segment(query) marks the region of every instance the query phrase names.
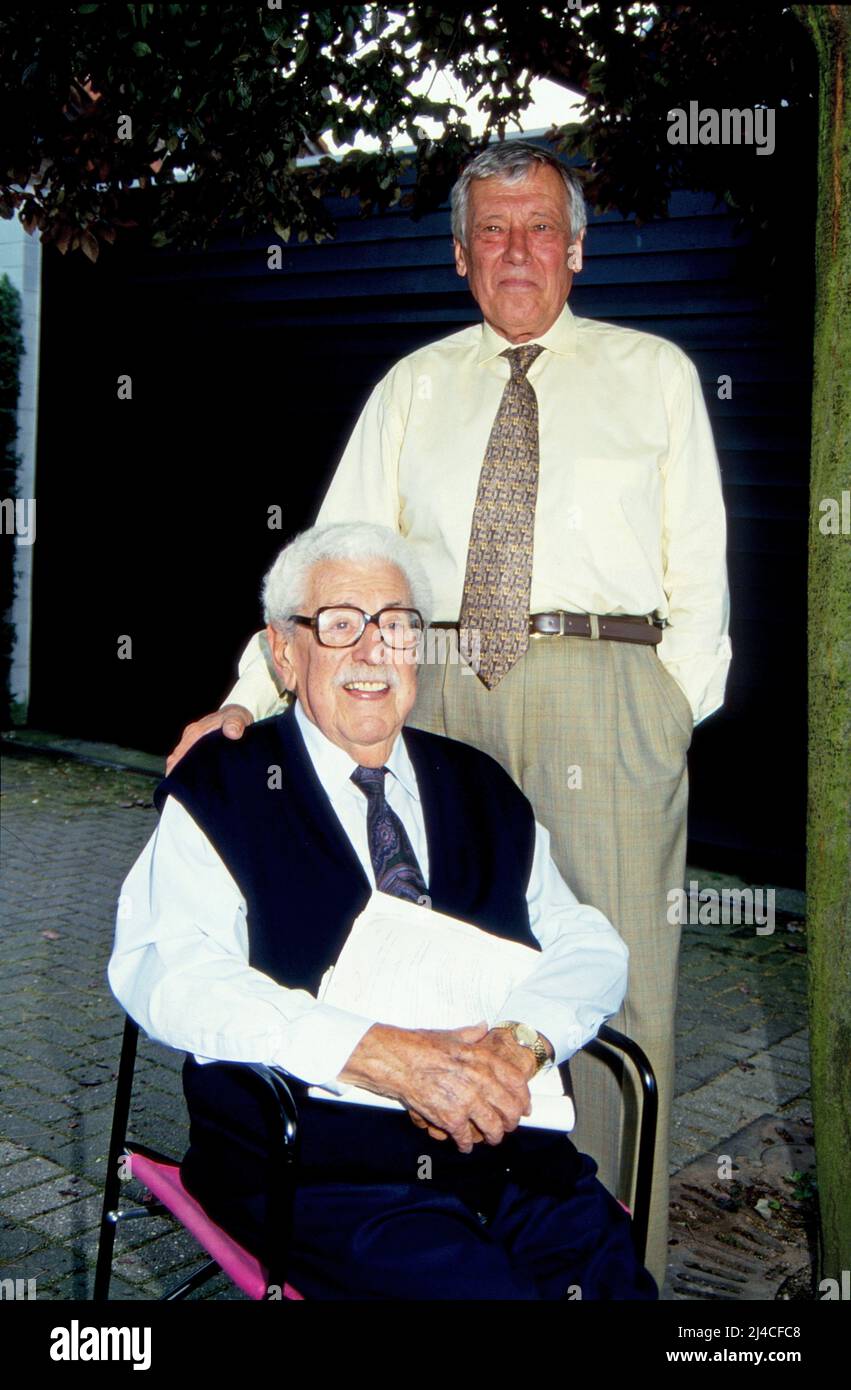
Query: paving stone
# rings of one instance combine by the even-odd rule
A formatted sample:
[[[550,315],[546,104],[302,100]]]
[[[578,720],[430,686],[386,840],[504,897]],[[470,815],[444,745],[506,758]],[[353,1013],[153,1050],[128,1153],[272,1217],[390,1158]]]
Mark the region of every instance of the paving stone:
[[[67,1176],[62,1176],[3,1198],[0,1202],[0,1212],[19,1220],[38,1216],[75,1200],[81,1193],[81,1184],[72,1183]]]
[[[70,1281],[61,1281],[49,1292],[48,1297],[65,1300],[72,1298],[78,1298],[88,1302],[92,1300],[94,1287],[94,1272],[90,1269],[77,1274],[72,1291]],[[109,1302],[128,1301],[150,1301],[142,1288],[129,1283],[113,1272],[109,1289]]]
[[[738,1096],[731,1100],[726,1096],[719,1098],[711,1093],[707,1094],[707,1087],[689,1097],[689,1111],[692,1117],[692,1122],[712,1123],[718,1144],[723,1144],[723,1136],[733,1132],[765,1112],[765,1101],[760,1097]]]
[[[29,1257],[36,1250],[44,1244],[44,1237],[39,1233],[11,1221],[7,1218],[0,1218],[0,1277],[5,1277],[5,1266]]]
[[[24,1188],[28,1188],[51,1177],[63,1176],[62,1169],[55,1163],[40,1157],[33,1157],[25,1161],[2,1167],[0,1171],[0,1195],[5,1195]]]
[[[63,1206],[43,1215],[31,1217],[28,1224],[54,1240],[61,1241],[72,1241],[76,1244],[78,1237],[87,1230],[98,1227],[101,1219],[103,1201],[102,1196],[98,1195]]]
[[[205,1255],[196,1242],[187,1234],[165,1236],[136,1249],[122,1251],[114,1258],[114,1269],[129,1281],[136,1283],[148,1282],[153,1279],[164,1279],[171,1286],[181,1274],[189,1274],[205,1262]]]
[[[24,1080],[37,1091],[50,1096],[60,1098],[67,1092],[67,1083],[65,1078],[29,1057],[14,1059],[7,1055],[4,1064],[4,1071],[11,1080]]]
[[[124,1016],[108,987],[106,975],[120,884],[157,823],[153,808],[122,809],[119,801],[151,800],[151,777],[35,756],[13,758],[4,769],[3,825],[13,830],[0,843],[5,888],[4,991],[0,992],[0,1064],[3,1074],[3,1132],[0,1153],[0,1274],[6,1262],[39,1275],[39,1297],[90,1297],[97,1249],[98,1224]],[[688,926],[683,931],[677,1022],[677,1090],[672,1123],[671,1173],[706,1155],[728,1152],[729,1139],[774,1097],[776,1114],[806,1117],[809,1054],[806,1030],[806,957],[788,948],[805,942],[805,934],[785,934],[780,925],[772,936],[758,936],[748,927]],[[128,1223],[118,1232],[113,1298],[155,1298],[203,1260],[194,1240],[163,1218]],[[178,1157],[186,1147],[188,1127],[181,1086],[182,1056],[141,1037],[129,1133]],[[236,1302],[244,1297],[221,1275],[193,1297]],[[689,871],[686,879],[736,887],[735,879]],[[40,935],[48,926],[61,934],[54,942]]]
[[[809,1078],[810,1070],[808,1063],[802,1059],[792,1058],[779,1052],[777,1044],[768,1051],[754,1054],[749,1058],[749,1065],[758,1073],[769,1072],[775,1075],[797,1080],[804,1078]]]
[[[804,1061],[809,1061],[810,1049],[807,1035],[793,1034],[774,1045],[774,1054],[784,1056],[799,1057]]]
[[[39,1289],[51,1280],[61,1276],[66,1276],[84,1267],[81,1257],[71,1248],[51,1245],[43,1247],[9,1265],[4,1271],[5,1277],[35,1278]]]
[[[14,1143],[7,1139],[3,1139],[0,1143],[0,1165],[5,1166],[31,1157],[31,1151],[27,1148]]]
[[[761,1071],[738,1071],[725,1078],[729,1095],[761,1097],[765,1100],[767,1107],[773,1110],[779,1105],[795,1097],[806,1093],[809,1089],[809,1078],[805,1076],[798,1078],[790,1078],[774,1070],[768,1069]]]
[[[99,1120],[108,1123],[111,1119],[114,1102],[114,1081],[110,1079],[89,1089],[75,1091],[68,1099],[68,1104],[72,1107],[74,1116],[81,1122],[85,1121],[86,1125],[98,1124]]]
[[[18,1088],[21,1094],[10,1098],[11,1102],[23,1117],[31,1119],[41,1125],[67,1123],[75,1118],[75,1113],[72,1107],[63,1101],[54,1100],[50,1101],[41,1098],[24,1088]]]
[[[17,1139],[26,1145],[28,1149],[36,1150],[43,1154],[51,1153],[57,1131],[48,1129],[34,1121],[31,1117],[9,1110],[3,1117],[3,1126],[8,1136]]]

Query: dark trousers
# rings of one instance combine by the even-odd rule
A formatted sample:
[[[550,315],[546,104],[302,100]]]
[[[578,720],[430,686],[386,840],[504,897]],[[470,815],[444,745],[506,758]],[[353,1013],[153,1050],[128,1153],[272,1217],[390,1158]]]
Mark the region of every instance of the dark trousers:
[[[656,1299],[656,1284],[634,1255],[629,1217],[596,1178],[596,1164],[564,1135],[523,1128],[506,1137],[499,1146],[476,1145],[471,1155],[462,1155],[451,1140],[433,1141],[402,1113],[312,1100],[298,1083],[292,1083],[299,1107],[300,1152],[286,1277],[309,1299]],[[183,1080],[191,1120],[190,1147],[181,1166],[183,1181],[212,1217],[270,1268],[276,1268],[283,1193],[275,1111],[242,1085],[240,1069],[228,1064],[199,1065],[187,1057]]]

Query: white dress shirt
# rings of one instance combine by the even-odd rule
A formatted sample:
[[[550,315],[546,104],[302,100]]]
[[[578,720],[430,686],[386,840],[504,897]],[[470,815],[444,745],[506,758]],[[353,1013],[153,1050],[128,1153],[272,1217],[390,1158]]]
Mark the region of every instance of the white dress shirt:
[[[722,705],[730,655],[725,516],[717,457],[698,375],[689,358],[674,344],[658,336],[574,316],[566,303],[557,321],[537,341],[545,347],[528,372],[539,407],[540,459],[530,611],[562,610],[606,614],[658,614],[670,621],[656,654],[687,696],[696,724]],[[454,333],[401,359],[375,387],[354,429],[316,520],[321,523],[361,520],[385,524],[405,536],[418,553],[434,590],[436,620],[459,620],[472,516],[486,444],[511,370],[501,354],[511,346],[486,323]],[[255,636],[240,661],[240,679],[227,698],[261,717],[280,709],[274,681]]]
[[[374,1020],[319,1003],[307,990],[285,987],[250,965],[245,899],[207,837],[176,798],[167,798],[156,830],[122,886],[108,979],[115,996],[149,1036],[195,1055],[199,1063],[213,1060],[254,1061],[278,1066],[302,1080],[342,1095],[348,1087],[336,1077]],[[532,932],[541,946],[541,962],[505,1001],[499,1017],[530,1023],[552,1042],[557,1061],[563,1061],[595,1035],[600,1023],[618,1009],[626,991],[628,950],[618,934],[599,910],[579,904],[549,856],[549,832],[536,824],[535,853],[526,895]],[[372,885],[375,881],[366,834],[367,799],[350,779],[357,763],[310,722],[297,702],[295,717],[318,777]],[[429,870],[425,829],[416,779],[402,736],[397,739],[387,761],[386,798],[403,823],[427,883]],[[287,887],[281,879],[281,911],[286,911]]]

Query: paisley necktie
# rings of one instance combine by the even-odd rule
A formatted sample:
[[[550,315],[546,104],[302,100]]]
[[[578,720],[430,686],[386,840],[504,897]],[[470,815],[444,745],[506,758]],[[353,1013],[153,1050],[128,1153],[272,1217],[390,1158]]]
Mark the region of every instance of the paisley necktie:
[[[477,674],[488,689],[493,689],[528,649],[534,529],[539,467],[539,433],[537,397],[525,374],[544,347],[539,344],[527,344],[500,354],[508,359],[511,371],[490,434],[480,476],[472,520],[459,625],[466,632],[468,645],[478,632],[479,667]]]
[[[427,895],[427,889],[408,836],[400,819],[387,802],[384,789],[386,767],[372,768],[358,766],[352,774],[351,779],[367,797],[367,829],[370,854],[375,875],[377,889],[382,892],[417,902]]]

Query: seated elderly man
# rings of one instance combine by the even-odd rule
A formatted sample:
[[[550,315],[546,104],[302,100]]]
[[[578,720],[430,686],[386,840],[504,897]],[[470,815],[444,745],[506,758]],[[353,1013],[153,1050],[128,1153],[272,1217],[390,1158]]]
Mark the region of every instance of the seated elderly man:
[[[264,604],[271,658],[295,701],[284,713],[253,725],[238,743],[216,732],[200,740],[157,789],[160,825],[125,881],[109,977],[115,995],[149,1035],[187,1053],[183,1081],[192,1127],[182,1177],[213,1217],[262,1258],[271,1258],[267,1202],[270,1177],[258,1153],[260,1125],[227,1086],[223,1061],[263,1062],[288,1072],[299,1103],[301,1148],[288,1276],[307,1297],[378,1299],[654,1299],[657,1287],[634,1254],[628,1217],[596,1178],[596,1164],[559,1132],[517,1125],[530,1111],[529,1081],[539,1068],[564,1061],[619,1007],[626,987],[627,948],[601,912],[579,904],[550,859],[548,832],[535,822],[529,802],[495,761],[465,744],[402,726],[415,701],[418,651],[429,600],[427,581],[408,543],[380,525],[315,526],[284,548],[264,580]],[[374,890],[412,900],[537,951],[541,960],[509,995],[495,1019],[449,1030],[408,1029],[383,1024],[318,1001],[319,984]],[[401,1103],[392,1110],[310,1097],[308,1084],[340,1096],[353,1084]]]

